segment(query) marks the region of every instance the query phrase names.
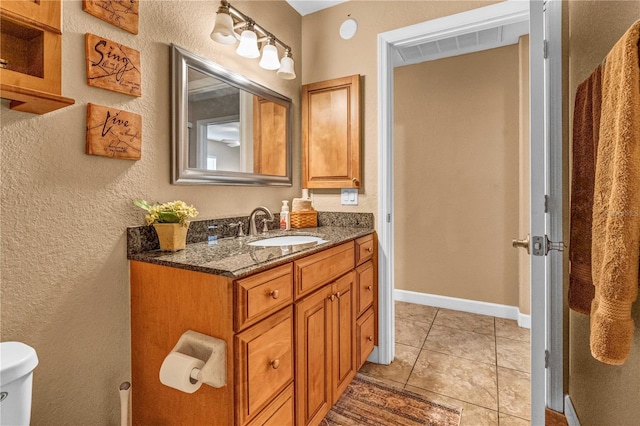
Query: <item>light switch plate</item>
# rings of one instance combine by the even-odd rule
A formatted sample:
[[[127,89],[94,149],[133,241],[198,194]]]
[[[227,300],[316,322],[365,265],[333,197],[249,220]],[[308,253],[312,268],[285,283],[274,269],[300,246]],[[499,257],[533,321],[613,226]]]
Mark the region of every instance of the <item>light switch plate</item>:
[[[358,205],[358,189],[353,189],[349,188],[347,189],[341,189],[341,204],[344,205]]]

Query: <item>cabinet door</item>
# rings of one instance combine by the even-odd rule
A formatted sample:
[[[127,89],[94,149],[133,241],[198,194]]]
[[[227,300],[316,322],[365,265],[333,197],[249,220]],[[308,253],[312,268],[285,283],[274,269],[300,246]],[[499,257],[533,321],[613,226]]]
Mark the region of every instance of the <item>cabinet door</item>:
[[[330,373],[331,363],[331,302],[330,298],[331,293],[331,285],[309,296],[295,305],[296,361],[295,395],[296,405],[296,424],[299,426],[319,424],[332,406],[331,395],[331,377]]]
[[[302,86],[303,179],[302,186],[306,188],[359,188],[361,176],[360,163],[360,75],[341,78]]]
[[[256,325],[237,335],[235,339],[236,355],[237,359],[236,366],[238,405],[236,409],[238,413],[238,424],[244,425],[256,415],[268,404],[293,380],[294,367],[293,344],[293,324],[291,308],[288,307],[262,321]]]
[[[335,403],[356,374],[356,321],[355,272],[351,272],[336,280],[332,286],[333,292],[330,297],[334,296],[332,302],[332,382],[332,403]]]

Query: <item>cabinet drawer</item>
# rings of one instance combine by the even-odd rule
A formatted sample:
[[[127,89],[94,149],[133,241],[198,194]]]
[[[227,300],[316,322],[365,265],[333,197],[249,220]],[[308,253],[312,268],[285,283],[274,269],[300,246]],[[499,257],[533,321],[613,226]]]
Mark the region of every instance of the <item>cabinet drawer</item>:
[[[293,290],[292,277],[292,264],[287,264],[241,280],[236,281],[236,330],[239,330],[257,322],[270,314],[291,303],[293,299],[292,294]]]
[[[244,425],[254,417],[272,401],[276,395],[293,381],[293,329],[292,306],[282,310],[236,336],[237,375],[238,409],[238,424]]]
[[[356,269],[357,289],[357,311],[356,315],[359,316],[368,308],[373,305],[374,297],[374,280],[375,278],[373,264],[372,260],[366,263],[361,265]]]
[[[374,348],[374,338],[375,340],[374,332],[375,328],[374,319],[375,318],[373,308],[372,306],[364,315],[357,320],[357,368],[360,369]]]
[[[356,265],[360,265],[366,261],[372,259],[375,248],[374,243],[373,235],[369,235],[364,237],[358,238],[355,242],[355,252],[356,260],[355,258]]]
[[[257,416],[247,426],[294,426],[294,387],[292,383],[270,404]]]
[[[338,246],[309,256],[294,262],[295,298],[298,299],[323,285],[328,283],[354,268],[354,245],[352,241]]]

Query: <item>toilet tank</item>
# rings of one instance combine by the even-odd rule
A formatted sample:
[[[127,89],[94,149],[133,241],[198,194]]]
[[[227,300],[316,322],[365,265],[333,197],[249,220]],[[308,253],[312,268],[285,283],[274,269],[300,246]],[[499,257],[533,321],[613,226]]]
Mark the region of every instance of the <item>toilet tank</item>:
[[[0,342],[0,425],[29,425],[31,412],[32,384],[33,371],[39,362],[35,350],[26,344],[18,342]]]

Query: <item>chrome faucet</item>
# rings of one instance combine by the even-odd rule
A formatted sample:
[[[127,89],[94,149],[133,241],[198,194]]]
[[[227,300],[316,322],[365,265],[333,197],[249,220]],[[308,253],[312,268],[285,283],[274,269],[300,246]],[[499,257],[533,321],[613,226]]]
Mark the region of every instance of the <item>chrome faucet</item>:
[[[249,235],[254,236],[258,235],[257,227],[255,221],[256,215],[259,213],[263,213],[268,217],[263,220],[264,225],[262,233],[266,233],[268,230],[267,226],[267,222],[270,222],[274,220],[274,217],[267,207],[259,206],[253,210],[249,216]]]

